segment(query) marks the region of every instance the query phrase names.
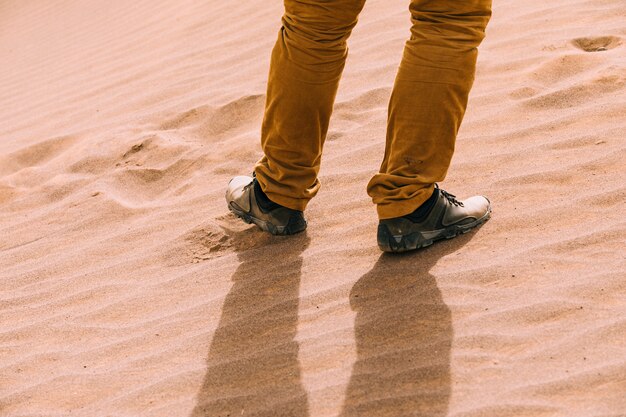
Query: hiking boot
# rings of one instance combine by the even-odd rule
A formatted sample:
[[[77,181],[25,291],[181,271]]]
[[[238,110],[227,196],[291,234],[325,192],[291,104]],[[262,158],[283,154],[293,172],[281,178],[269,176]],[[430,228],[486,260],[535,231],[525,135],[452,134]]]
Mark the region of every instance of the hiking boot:
[[[378,227],[377,239],[380,250],[387,252],[403,252],[425,247],[436,241],[444,238],[449,239],[466,232],[488,220],[491,213],[490,201],[484,196],[475,196],[462,201],[457,200],[455,196],[436,187],[432,197],[421,207],[407,216],[381,220]],[[424,208],[429,208],[425,213]]]
[[[247,223],[253,223],[263,230],[275,235],[290,235],[306,230],[307,224],[301,211],[293,210],[273,202],[264,194],[256,178],[245,176],[236,176],[229,182],[226,194],[226,200],[230,211],[238,217],[242,219]]]

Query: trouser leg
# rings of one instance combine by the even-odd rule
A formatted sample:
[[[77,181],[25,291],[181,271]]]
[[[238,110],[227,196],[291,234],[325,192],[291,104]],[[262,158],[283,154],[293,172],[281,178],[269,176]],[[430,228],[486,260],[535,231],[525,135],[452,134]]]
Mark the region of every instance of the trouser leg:
[[[320,186],[318,178],[322,150],[339,82],[347,54],[347,40],[356,22],[365,0],[285,0],[285,13],[283,17],[283,25],[272,53],[265,111],[262,127],[261,140],[264,156],[255,167],[255,174],[263,190],[272,201],[292,209],[303,210],[310,199],[314,197]]]
[[[491,0],[413,0],[410,5],[412,23],[411,38],[406,44],[389,103],[388,125],[384,158],[379,173],[374,176],[368,185],[368,192],[377,206],[379,217],[383,219],[403,216],[412,212],[432,195],[434,183],[442,181],[445,177],[453,154],[456,136],[466,108],[468,96],[474,77],[478,46],[484,37],[484,31],[491,14]]]

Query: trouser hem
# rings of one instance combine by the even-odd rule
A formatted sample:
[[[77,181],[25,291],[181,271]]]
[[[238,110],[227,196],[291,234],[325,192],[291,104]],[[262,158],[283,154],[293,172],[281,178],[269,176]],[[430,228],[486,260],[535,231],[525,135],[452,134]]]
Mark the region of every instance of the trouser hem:
[[[271,201],[275,203],[293,210],[304,211],[310,199],[289,197],[283,194],[278,193],[272,190],[269,190],[263,174],[261,174],[255,169],[255,176],[261,188],[266,195]]]
[[[418,195],[410,199],[387,202],[384,202],[377,204],[377,211],[379,219],[380,220],[390,219],[404,216],[413,212],[429,199],[432,195],[434,191],[434,187],[431,187],[418,194]]]

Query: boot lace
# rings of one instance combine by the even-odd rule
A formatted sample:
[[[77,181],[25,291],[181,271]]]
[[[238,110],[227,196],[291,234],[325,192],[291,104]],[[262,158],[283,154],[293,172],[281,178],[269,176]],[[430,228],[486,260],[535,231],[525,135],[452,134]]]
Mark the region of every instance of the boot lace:
[[[456,196],[442,189],[436,184],[435,183],[435,187],[439,190],[439,193],[445,197],[450,203],[456,206],[463,207],[464,207],[464,203],[456,199]]]

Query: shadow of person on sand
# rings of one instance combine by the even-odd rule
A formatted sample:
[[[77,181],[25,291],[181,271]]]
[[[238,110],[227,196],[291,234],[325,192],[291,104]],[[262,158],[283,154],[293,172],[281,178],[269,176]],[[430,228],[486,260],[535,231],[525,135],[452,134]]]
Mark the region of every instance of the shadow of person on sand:
[[[303,251],[308,247],[309,239],[304,233],[290,238],[273,237],[254,248],[245,248],[246,244],[241,245],[235,244],[240,265],[232,277],[233,285],[224,302],[220,322],[214,334],[207,358],[207,371],[202,385],[197,396],[197,404],[190,417],[282,416],[307,417],[309,413],[306,393],[302,385],[298,357],[299,346],[295,340],[298,318],[299,292]],[[241,234],[250,237],[249,230]]]
[[[359,279],[350,292],[351,308],[356,311],[355,332],[357,360],[354,364],[341,415],[347,417],[446,416],[451,389],[450,355],[453,332],[450,310],[443,301],[434,276],[428,273],[440,258],[457,250],[470,240],[470,235],[464,235],[416,252],[404,254],[382,254],[371,271]]]

